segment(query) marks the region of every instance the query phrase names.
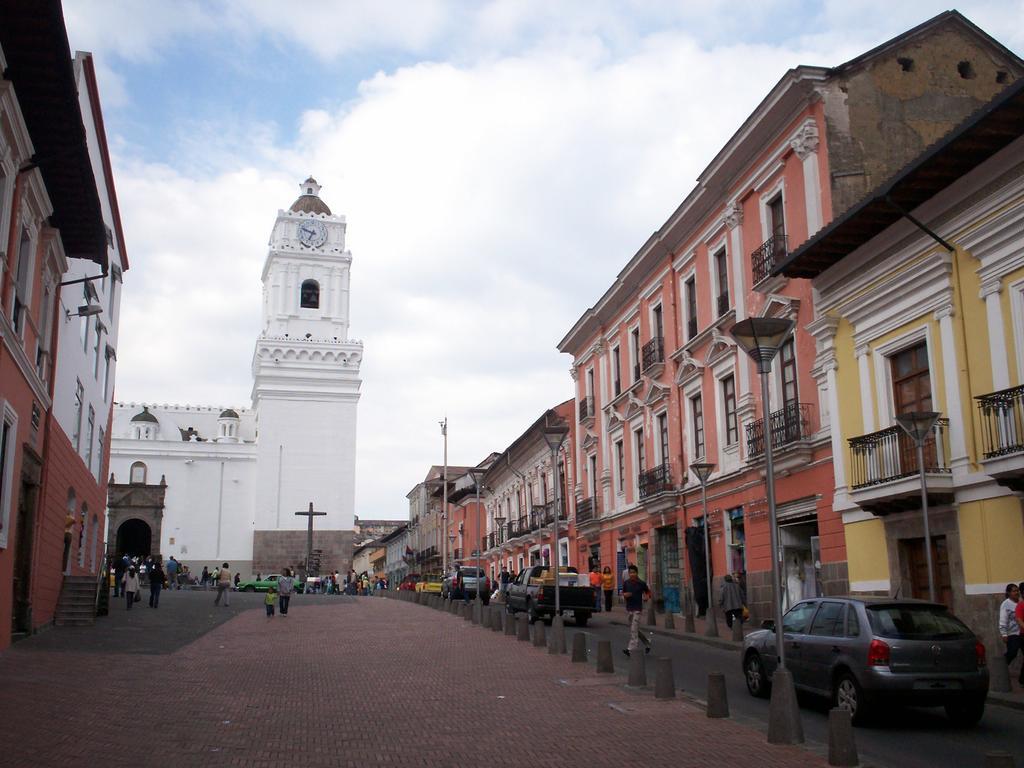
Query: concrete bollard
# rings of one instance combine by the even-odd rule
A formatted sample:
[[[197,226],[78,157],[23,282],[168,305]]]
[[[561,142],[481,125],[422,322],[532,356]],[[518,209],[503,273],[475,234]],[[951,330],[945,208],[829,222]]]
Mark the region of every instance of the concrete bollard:
[[[725,677],[723,673],[717,672],[710,672],[708,676],[707,705],[707,709],[706,713],[708,718],[724,718],[729,716],[729,709]]]
[[[542,648],[546,646],[546,628],[544,622],[539,620],[534,623],[533,640],[533,646]]]
[[[665,657],[659,657],[656,661],[655,694],[655,698],[664,699],[668,699],[675,698],[675,687],[673,670],[671,658]]]
[[[987,662],[989,669],[990,679],[989,690],[993,692],[1006,693],[1010,693],[1012,690],[1008,667],[1005,659],[1004,652],[991,646],[987,649]]]
[[[516,618],[514,614],[505,613],[504,618],[504,634],[507,636],[516,636]]]
[[[645,626],[657,626],[655,606],[653,600],[650,601],[648,601],[645,620],[644,622]]]
[[[666,611],[664,622],[664,628],[670,630],[675,630],[675,625],[674,614],[670,611]]]
[[[474,602],[470,604],[470,620],[473,625],[478,625],[481,619],[480,612],[480,607],[481,607],[478,603]]]
[[[693,612],[693,603],[689,589],[684,590],[683,612],[684,618],[684,632],[689,633],[695,633],[695,622]]]
[[[797,744],[805,742],[799,708],[792,676],[788,669],[776,669],[772,677],[772,689],[769,707],[768,744]]]
[[[994,751],[986,752],[985,757],[984,768],[1015,768],[1015,762],[1013,757],[1009,752],[1001,751]]]
[[[526,642],[530,641],[530,629],[529,620],[526,614],[522,614],[518,616],[518,629],[517,640]]]
[[[647,683],[646,676],[646,656],[644,653],[634,652],[630,657],[628,679],[628,685],[632,687],[645,687]]]
[[[712,604],[708,609],[705,618],[706,625],[704,635],[706,637],[719,638],[719,633],[717,621],[717,612]]]
[[[453,615],[458,615],[458,604],[449,598],[448,603],[448,608],[449,612]]]
[[[553,618],[551,630],[549,634],[549,653],[554,654],[566,654],[566,644],[564,620],[562,616],[558,615]]]
[[[504,628],[503,626],[506,616],[502,606],[493,606],[492,609],[493,612],[491,621],[492,631],[497,632],[502,632]]]
[[[480,626],[485,629],[490,629],[491,612],[488,607],[480,607]]]
[[[573,635],[572,650],[572,657],[571,659],[573,663],[585,663],[587,660],[586,635],[581,632],[577,632]]]
[[[614,672],[614,666],[612,658],[611,640],[599,640],[597,647],[597,672],[610,674]]]
[[[853,768],[859,765],[859,761],[855,741],[850,711],[839,708],[832,708],[829,713],[829,726],[828,757],[829,765]]]
[[[743,626],[741,618],[742,617],[736,616],[733,619],[731,630],[731,639],[734,641],[742,642],[744,638]]]

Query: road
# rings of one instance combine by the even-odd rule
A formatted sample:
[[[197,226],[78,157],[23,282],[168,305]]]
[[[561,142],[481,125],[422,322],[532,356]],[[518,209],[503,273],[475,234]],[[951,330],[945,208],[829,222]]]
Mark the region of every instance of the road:
[[[855,735],[862,764],[903,768],[934,768],[938,766],[981,765],[986,751],[1004,750],[1020,759],[1024,754],[1024,711],[990,704],[981,723],[973,728],[958,728],[951,725],[940,708],[901,708],[892,710],[894,716],[869,727],[857,727]],[[767,729],[768,701],[751,697],[747,692],[737,653],[700,642],[655,635],[652,656],[672,657],[676,686],[702,700],[706,696],[708,672],[716,671],[725,673],[731,716]],[[596,658],[596,639],[611,639],[616,669],[626,674],[629,660],[622,652],[628,642],[628,632],[625,626],[597,625],[581,631],[567,626],[567,641],[571,649],[571,635],[578,631],[586,632],[589,639],[591,658]],[[803,727],[807,741],[827,745],[828,703],[802,697]],[[652,685],[653,663],[647,672]]]

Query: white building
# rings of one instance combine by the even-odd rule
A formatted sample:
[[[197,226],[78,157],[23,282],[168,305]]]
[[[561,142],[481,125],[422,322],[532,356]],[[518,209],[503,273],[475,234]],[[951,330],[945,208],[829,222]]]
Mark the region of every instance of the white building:
[[[309,505],[328,514],[315,520],[317,531],[343,531],[353,527],[357,403],[359,398],[362,343],[348,339],[351,254],[345,247],[346,219],[332,214],[319,196],[320,186],[311,178],[300,184],[301,195],[288,210],[278,211],[263,272],[263,320],[253,357],[252,409],[117,403],[114,413],[111,452],[111,548],[138,553],[141,543],[113,529],[138,519],[153,528],[153,550],[199,567],[227,560],[244,573],[252,561],[254,532],[304,531],[308,519],[293,514]],[[165,480],[162,515],[151,490]],[[291,542],[300,539],[283,535],[268,541]],[[295,562],[290,552],[279,555]]]

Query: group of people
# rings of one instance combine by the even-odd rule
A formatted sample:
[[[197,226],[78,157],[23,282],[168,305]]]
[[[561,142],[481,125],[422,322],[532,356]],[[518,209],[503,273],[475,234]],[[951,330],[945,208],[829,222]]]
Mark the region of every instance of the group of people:
[[[1018,654],[1024,655],[1024,600],[1021,595],[1024,591],[1024,582],[1017,584],[1013,583],[1007,584],[1005,591],[1005,598],[999,609],[998,626],[1001,638],[1006,647],[1005,658],[1008,667],[1016,658]],[[1019,684],[1024,688],[1024,663],[1022,665],[1018,680]]]
[[[603,602],[603,611],[612,611],[613,598],[615,589],[614,576],[609,566],[604,566],[603,570],[599,570],[599,565],[593,564],[589,576],[589,583],[595,592],[595,612],[601,612]]]

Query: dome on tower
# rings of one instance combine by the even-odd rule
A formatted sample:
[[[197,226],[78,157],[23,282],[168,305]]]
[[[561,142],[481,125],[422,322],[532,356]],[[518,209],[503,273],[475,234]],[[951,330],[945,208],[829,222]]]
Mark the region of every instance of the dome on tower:
[[[143,422],[158,423],[158,419],[148,411],[148,407],[144,406],[143,411],[132,417],[131,421],[132,423]]]
[[[234,410],[229,408],[221,412],[219,418],[227,418],[238,419],[239,417],[238,413]]]
[[[321,187],[311,175],[308,179],[300,184],[300,195],[292,205],[289,210],[293,212],[331,215],[330,208],[319,198],[319,192]]]

